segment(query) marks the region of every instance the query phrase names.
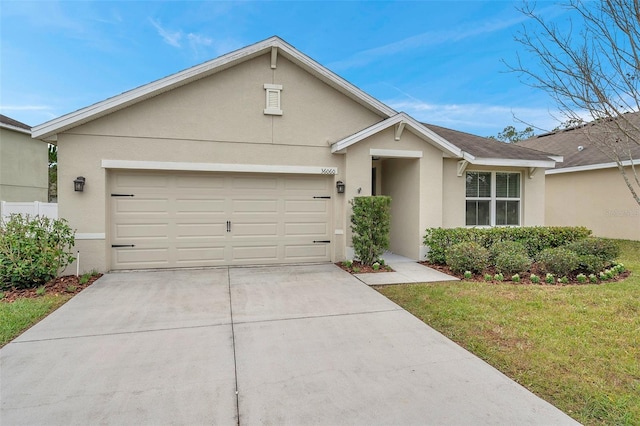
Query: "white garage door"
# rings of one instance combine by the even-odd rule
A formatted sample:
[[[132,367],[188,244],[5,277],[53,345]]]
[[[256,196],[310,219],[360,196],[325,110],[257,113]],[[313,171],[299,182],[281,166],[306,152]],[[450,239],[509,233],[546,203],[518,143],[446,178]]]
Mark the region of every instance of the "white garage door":
[[[112,269],[168,268],[228,265],[293,263],[330,261],[330,236],[332,179],[326,176],[310,175],[293,175],[210,173],[191,173],[116,171],[110,175],[110,240],[112,247]]]

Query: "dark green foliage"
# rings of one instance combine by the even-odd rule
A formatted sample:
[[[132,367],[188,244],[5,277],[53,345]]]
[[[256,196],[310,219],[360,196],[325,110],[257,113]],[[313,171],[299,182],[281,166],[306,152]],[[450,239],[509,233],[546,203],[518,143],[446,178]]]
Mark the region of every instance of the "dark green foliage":
[[[602,260],[610,262],[616,259],[620,253],[620,247],[616,241],[612,240],[593,237],[595,238],[587,238],[575,241],[567,245],[567,248],[582,256],[587,255],[596,256]]]
[[[498,271],[504,274],[513,274],[527,271],[531,265],[531,260],[528,256],[527,251],[522,243],[515,241],[502,241],[494,244],[490,250],[492,262]]]
[[[390,224],[390,208],[391,198],[387,196],[372,196],[368,197],[356,197],[351,201],[353,212],[351,219],[351,229],[353,233],[352,241],[356,257],[365,265],[371,265],[377,261],[382,254],[389,246]]]
[[[464,242],[453,245],[447,250],[446,257],[446,263],[455,273],[462,273],[466,271],[477,273],[483,272],[487,268],[489,261],[489,251],[476,242],[471,241],[469,242]]]
[[[26,218],[20,215],[12,215],[8,221],[0,223],[0,287],[5,288],[35,288],[56,277],[59,271],[73,261],[74,257],[71,252],[71,248],[74,244],[74,231],[69,227],[64,219],[53,219],[37,216],[33,218]]]
[[[608,261],[606,261],[595,255],[585,254],[587,255],[578,255],[579,262],[578,269],[583,272],[588,273],[597,273],[605,269],[611,263]]]
[[[424,243],[429,249],[429,260],[438,264],[446,264],[446,250],[453,245],[461,242],[472,241],[476,242],[488,249],[497,242],[504,241],[516,241],[522,243],[526,249],[528,257],[534,258],[544,249],[562,246],[575,241],[583,239],[591,235],[591,231],[584,227],[497,227],[493,228],[431,228],[426,230]]]
[[[569,274],[577,269],[579,265],[579,255],[565,247],[557,247],[543,250],[538,257],[538,261],[544,271],[559,276],[564,276]]]

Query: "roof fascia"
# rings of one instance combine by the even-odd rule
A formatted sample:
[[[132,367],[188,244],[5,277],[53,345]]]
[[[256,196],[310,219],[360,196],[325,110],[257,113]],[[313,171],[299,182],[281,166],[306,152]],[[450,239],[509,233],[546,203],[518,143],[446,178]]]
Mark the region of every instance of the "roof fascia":
[[[431,130],[422,125],[417,121],[405,113],[399,113],[387,119],[386,119],[332,144],[331,147],[331,152],[341,154],[346,152],[345,150],[350,146],[376,134],[396,124],[403,123],[411,129],[416,134],[442,150],[444,153],[456,158],[462,156],[462,151],[457,147]]]
[[[21,133],[26,134],[31,136],[31,131],[15,126],[8,124],[4,123],[0,123],[0,128],[3,128],[8,130],[15,131]]]
[[[123,93],[36,126],[32,130],[33,137],[52,141],[56,140],[56,134],[117,110],[201,78],[208,76],[237,64],[271,51],[273,47],[280,49],[285,56],[292,59],[314,75],[338,90],[383,116],[396,115],[396,111],[346,81],[299,51],[278,37],[272,37],[265,40],[227,54]]]
[[[605,169],[612,168],[616,168],[618,163],[612,162],[609,163],[602,163],[587,165],[570,167],[555,169],[546,170],[544,174],[556,174],[587,171]],[[622,162],[622,166],[627,167],[640,164],[640,159],[635,159],[633,160],[627,160]]]
[[[535,160],[515,159],[493,158],[487,158],[475,157],[465,152],[464,152],[463,158],[471,164],[476,165],[504,167],[522,167],[547,168],[554,168],[556,162],[553,160]]]

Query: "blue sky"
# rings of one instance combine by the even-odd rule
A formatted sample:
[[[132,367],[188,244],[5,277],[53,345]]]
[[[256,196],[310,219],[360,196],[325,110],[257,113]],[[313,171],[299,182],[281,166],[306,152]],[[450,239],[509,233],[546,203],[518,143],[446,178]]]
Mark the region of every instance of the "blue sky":
[[[33,126],[269,37],[277,35],[334,72],[399,111],[405,111],[419,120],[484,136],[495,135],[509,124],[524,129],[513,117],[549,130],[557,125],[554,105],[546,94],[526,86],[502,61],[513,62],[517,52],[526,57],[523,47],[514,41],[514,36],[527,21],[516,9],[519,1],[307,2],[271,2],[119,1],[97,2],[69,1],[2,1],[0,5],[0,112]],[[538,2],[538,8],[548,18],[563,24],[563,9],[550,2]]]

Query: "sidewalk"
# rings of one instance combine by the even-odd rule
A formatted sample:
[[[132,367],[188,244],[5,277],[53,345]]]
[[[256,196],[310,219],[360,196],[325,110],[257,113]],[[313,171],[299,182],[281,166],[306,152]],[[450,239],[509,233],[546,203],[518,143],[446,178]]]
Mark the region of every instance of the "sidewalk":
[[[391,272],[354,274],[359,280],[368,285],[380,285],[397,284],[418,283],[451,281],[458,281],[458,278],[443,273],[423,265],[413,260],[393,253],[387,252],[382,256],[386,264],[390,266],[395,272]]]

